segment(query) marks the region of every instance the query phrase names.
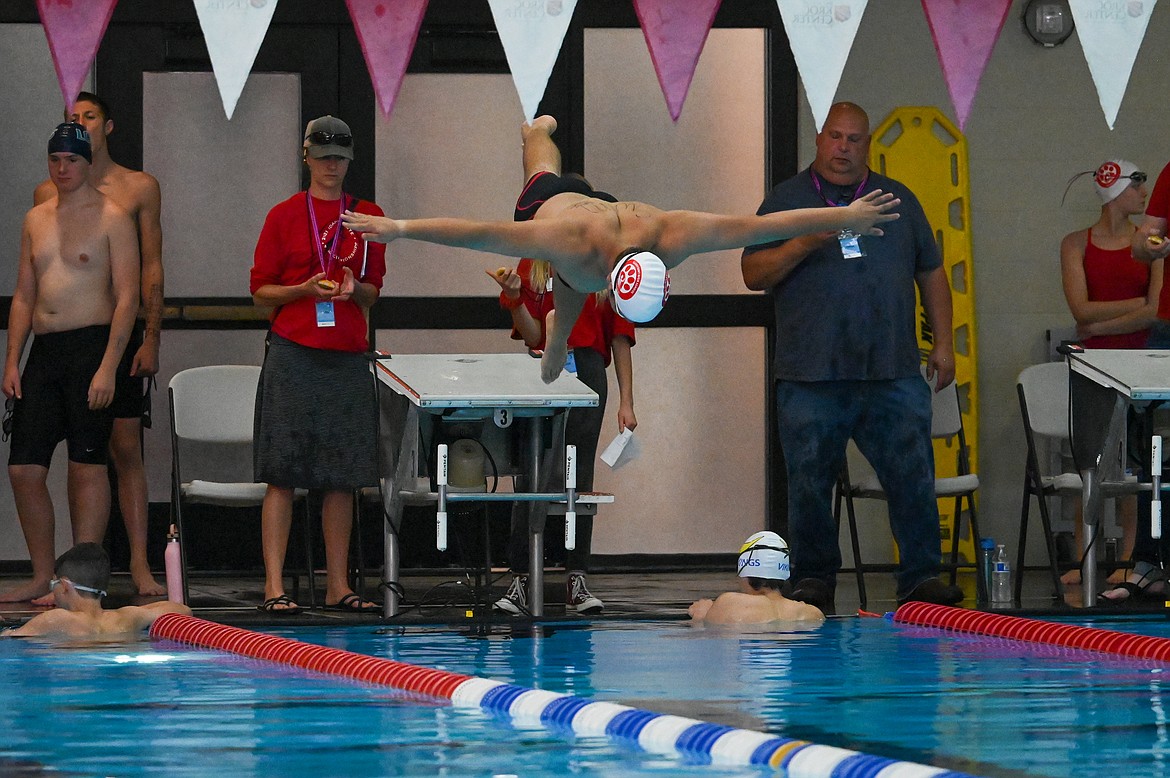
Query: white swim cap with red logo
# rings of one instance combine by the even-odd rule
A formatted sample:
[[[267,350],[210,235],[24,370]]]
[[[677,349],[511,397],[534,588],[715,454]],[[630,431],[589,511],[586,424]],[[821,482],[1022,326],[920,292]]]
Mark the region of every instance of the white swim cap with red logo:
[[[621,316],[631,322],[640,323],[651,321],[661,310],[669,295],[669,276],[665,265],[659,257],[650,252],[635,249],[627,252],[619,258],[611,272],[610,282],[614,307]]]
[[[1140,173],[1138,168],[1134,163],[1121,159],[1114,159],[1102,163],[1094,173],[1095,188],[1103,203],[1108,203],[1120,196],[1126,189],[1135,183],[1133,176],[1136,172],[1145,181],[1144,174]]]

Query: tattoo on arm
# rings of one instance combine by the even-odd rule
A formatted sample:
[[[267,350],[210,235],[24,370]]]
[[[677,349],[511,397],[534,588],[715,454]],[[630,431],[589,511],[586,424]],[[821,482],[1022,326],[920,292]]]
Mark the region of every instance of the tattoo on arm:
[[[149,288],[144,296],[143,303],[146,333],[158,335],[161,329],[163,306],[162,284],[154,283]]]

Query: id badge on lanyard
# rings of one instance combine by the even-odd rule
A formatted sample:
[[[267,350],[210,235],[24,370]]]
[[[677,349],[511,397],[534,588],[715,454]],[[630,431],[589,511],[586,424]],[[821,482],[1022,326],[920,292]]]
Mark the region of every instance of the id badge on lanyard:
[[[316,302],[316,322],[318,327],[334,327],[336,324],[334,304],[332,300],[320,300]]]
[[[316,217],[311,195],[306,190],[306,198],[310,221],[311,237],[322,272],[328,277],[335,263],[342,230],[341,216],[345,209],[346,197],[343,193],[334,237],[327,250],[323,245],[324,236],[320,232]],[[336,327],[335,307],[332,300],[318,300],[315,305],[316,317],[316,323],[319,328]]]
[[[838,235],[838,239],[842,252],[843,258],[848,259],[856,259],[864,257],[865,253],[861,243],[861,236],[848,229],[844,229]]]
[[[854,259],[863,258],[865,254],[861,241],[862,235],[847,228],[840,231],[837,237],[841,250],[844,259]],[[819,179],[815,173],[810,169],[810,174],[814,188],[824,203],[830,207],[841,207],[842,203],[833,201],[826,197]],[[855,190],[849,201],[856,200],[861,194],[868,181],[868,172]]]

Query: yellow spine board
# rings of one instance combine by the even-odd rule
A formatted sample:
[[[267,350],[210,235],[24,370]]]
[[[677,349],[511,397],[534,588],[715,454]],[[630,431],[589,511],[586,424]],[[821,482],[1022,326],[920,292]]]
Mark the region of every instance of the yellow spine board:
[[[978,472],[978,396],[976,378],[976,337],[970,217],[970,195],[967,144],[960,130],[934,107],[903,107],[894,110],[879,126],[873,129],[869,163],[873,170],[906,184],[917,196],[935,233],[952,291],[956,376],[972,472]],[[934,443],[937,477],[957,475],[957,440],[947,441],[938,440]],[[943,552],[949,555],[955,524],[953,499],[939,500]],[[918,313],[919,345],[924,357],[932,349],[933,339],[919,298]],[[964,534],[960,541],[960,557],[969,562],[976,558],[968,523]]]

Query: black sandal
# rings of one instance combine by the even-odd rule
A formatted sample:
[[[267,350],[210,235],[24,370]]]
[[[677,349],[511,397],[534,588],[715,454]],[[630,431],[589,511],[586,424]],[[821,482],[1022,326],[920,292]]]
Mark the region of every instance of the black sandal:
[[[283,594],[276,597],[269,598],[256,608],[260,611],[274,615],[283,616],[288,616],[300,614],[303,610],[288,595]]]
[[[1097,599],[1097,605],[1111,606],[1115,607],[1132,603],[1145,602],[1161,602],[1167,599],[1163,579],[1159,578],[1147,582],[1143,585],[1136,584],[1129,582],[1123,582],[1098,594]],[[1124,591],[1126,596],[1116,597],[1105,596],[1110,593]],[[1154,587],[1162,584],[1161,591],[1151,591]]]

